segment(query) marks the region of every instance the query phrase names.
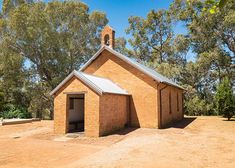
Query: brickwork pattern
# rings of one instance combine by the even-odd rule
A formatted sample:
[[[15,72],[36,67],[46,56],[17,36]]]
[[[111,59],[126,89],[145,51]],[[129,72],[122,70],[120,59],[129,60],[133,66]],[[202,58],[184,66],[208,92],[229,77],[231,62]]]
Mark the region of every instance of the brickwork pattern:
[[[101,46],[104,46],[105,44],[105,36],[108,35],[109,37],[109,45],[113,50],[115,47],[115,32],[111,27],[107,26],[105,26],[101,33]]]
[[[132,126],[137,126],[149,128],[154,128],[158,127],[158,120],[157,97],[157,82],[151,78],[125,62],[106,50],[104,50],[99,57],[84,70],[84,72],[107,78],[117,83],[120,87],[125,89],[131,94],[130,103],[130,118]]]
[[[124,95],[109,94],[105,94],[101,96],[100,103],[100,116],[99,114],[100,120],[100,135],[106,135],[122,128],[124,128],[125,124],[127,124],[128,106],[127,102],[128,100],[128,96]]]
[[[132,126],[137,126],[150,128],[154,128],[164,126],[174,121],[179,120],[183,118],[183,104],[182,100],[183,92],[182,90],[171,86],[167,86],[167,88],[162,91],[160,103],[160,93],[159,89],[162,84],[159,85],[159,83],[143,73],[137,69],[128,64],[111,53],[105,50],[101,54],[97,59],[84,70],[86,73],[90,73],[99,76],[105,77],[110,79],[118,84],[123,88],[127,90],[131,94],[130,101],[130,120]],[[171,91],[171,114],[169,111],[169,91]],[[160,117],[160,105],[163,111],[161,113],[162,117]],[[177,93],[178,95],[178,106],[177,103]],[[161,121],[162,125],[159,125]],[[162,119],[162,121],[158,120]]]
[[[85,132],[86,136],[92,137],[96,137],[99,136],[99,106],[100,106],[99,102],[100,96],[97,94],[78,79],[74,77],[66,83],[55,95],[54,100],[54,125],[55,133],[60,134],[62,134],[67,133],[68,129],[68,107],[69,109],[68,102],[69,102],[67,94],[63,94],[66,92],[80,92],[82,91],[86,92],[84,96],[85,101],[84,99],[85,104],[84,104],[85,128]]]
[[[171,123],[175,121],[181,120],[183,117],[183,109],[182,94],[182,90],[169,86],[166,87],[166,88],[162,90],[161,95],[162,109],[161,126],[164,127],[168,126]],[[177,93],[178,95],[178,102],[177,99]],[[172,100],[169,100],[170,99]]]

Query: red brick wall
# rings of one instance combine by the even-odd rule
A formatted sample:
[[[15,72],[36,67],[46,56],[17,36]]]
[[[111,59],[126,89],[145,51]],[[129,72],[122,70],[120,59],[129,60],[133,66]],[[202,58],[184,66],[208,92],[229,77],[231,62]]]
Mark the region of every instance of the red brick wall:
[[[105,135],[119,129],[124,128],[125,124],[127,124],[127,117],[129,108],[128,101],[128,96],[123,95],[109,94],[103,94],[100,98],[100,116],[99,114],[100,120],[99,118],[100,124],[100,136]]]
[[[157,88],[157,82],[151,78],[125,62],[117,57],[112,55],[111,53],[105,50],[101,54],[98,58],[85,69],[84,72],[104,77],[110,79],[116,83],[121,87],[125,89],[131,94],[130,103],[131,115],[130,113],[131,126],[137,126],[153,128],[158,127],[158,121]]]
[[[115,48],[115,33],[114,29],[113,31],[111,27],[107,26],[105,26],[101,33],[101,45],[104,46],[105,44],[105,40],[104,39],[105,35],[108,35],[109,37],[109,41],[110,45],[108,45],[112,48]]]
[[[162,115],[162,119],[161,123],[162,127],[166,127],[167,126],[171,123],[175,121],[181,120],[183,117],[183,109],[182,94],[182,90],[175,88],[176,87],[167,86],[166,88],[161,91],[161,97],[162,107],[161,105],[162,110],[161,115]],[[178,95],[178,103],[177,100],[177,93]],[[171,94],[171,99],[170,97]],[[171,105],[171,108],[170,107]],[[170,111],[171,110],[171,113]]]
[[[54,127],[55,133],[60,134],[62,134],[67,133],[68,129],[68,102],[68,98],[67,94],[64,94],[64,92],[79,92],[83,91],[86,92],[84,96],[85,100],[84,99],[85,104],[84,105],[85,125],[85,135],[90,137],[94,136],[95,137],[99,136],[99,110],[100,106],[99,102],[100,98],[94,91],[89,88],[77,78],[74,77],[66,83],[55,95],[54,100]]]

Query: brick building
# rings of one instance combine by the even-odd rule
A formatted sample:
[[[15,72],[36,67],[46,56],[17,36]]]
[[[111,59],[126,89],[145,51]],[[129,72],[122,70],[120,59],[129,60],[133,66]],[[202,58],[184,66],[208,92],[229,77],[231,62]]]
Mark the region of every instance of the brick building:
[[[73,131],[80,131],[84,130],[86,136],[94,136],[96,137],[108,134],[114,131],[122,128],[126,126],[132,126],[150,128],[162,128],[173,122],[183,118],[183,88],[167,78],[154,71],[117,52],[113,49],[115,44],[115,31],[107,25],[101,33],[101,49],[78,71],[74,71],[61,82],[51,93],[54,97],[54,125],[55,133],[61,134]]]

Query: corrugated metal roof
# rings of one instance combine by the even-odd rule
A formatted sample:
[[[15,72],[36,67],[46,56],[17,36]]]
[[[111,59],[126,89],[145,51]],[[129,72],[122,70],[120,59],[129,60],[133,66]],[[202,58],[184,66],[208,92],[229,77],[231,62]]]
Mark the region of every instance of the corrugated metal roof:
[[[74,70],[74,71],[63,80],[50,94],[50,95],[54,95],[60,88],[74,76],[75,76],[78,78],[95,91],[99,94],[101,95],[104,93],[108,93],[125,95],[129,95],[127,91],[121,88],[110,80],[102,77],[98,77],[93,75],[85,74],[87,73],[79,72]]]
[[[110,80],[102,77],[99,77],[87,74],[80,72],[75,72],[78,73],[82,75],[97,86],[98,87],[105,93],[123,94],[127,94],[129,93],[125,90],[121,88]]]
[[[126,62],[130,64],[152,78],[159,82],[168,84],[176,87],[182,89],[184,89],[176,83],[160,74],[154,70],[147,67],[133,60],[126,56],[125,56],[118,52],[107,46],[103,46],[89,61],[80,68],[80,71],[82,71],[98,57],[102,51],[107,50],[113,54]]]

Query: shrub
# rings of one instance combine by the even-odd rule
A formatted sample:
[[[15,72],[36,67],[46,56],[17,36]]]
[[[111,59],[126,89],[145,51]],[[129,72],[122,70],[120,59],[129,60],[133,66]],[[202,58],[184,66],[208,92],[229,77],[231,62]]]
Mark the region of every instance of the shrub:
[[[202,114],[204,109],[205,103],[205,101],[198,98],[200,97],[197,96],[195,96],[185,102],[185,113],[188,115],[194,115],[192,116],[196,115],[197,116]]]
[[[216,113],[214,111],[214,107],[213,103],[209,103],[204,100],[205,99],[201,99],[196,95],[193,96],[185,100],[185,105],[184,103],[185,110],[185,114],[188,115],[192,116],[209,115],[216,115]]]
[[[234,107],[235,100],[235,96],[234,98],[232,86],[228,78],[226,78],[218,85],[216,94],[215,99],[216,97],[216,106],[218,111],[220,115],[222,115],[230,120],[230,119],[235,113],[235,105]]]
[[[6,104],[3,109],[4,110],[0,113],[0,117],[5,118],[9,118],[7,119],[14,118],[30,118],[31,116],[29,112],[24,108],[20,107],[17,107],[12,104]]]
[[[4,93],[0,91],[0,116],[3,109],[5,103],[4,100]]]

